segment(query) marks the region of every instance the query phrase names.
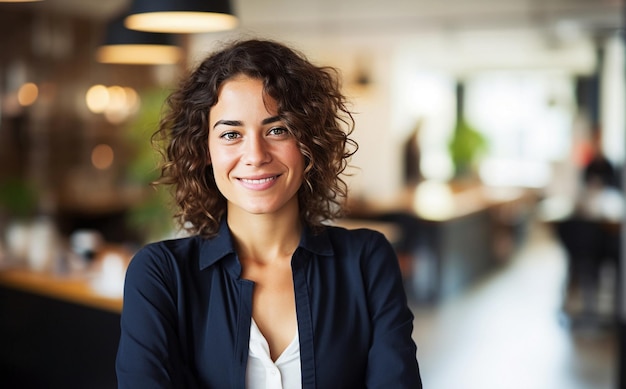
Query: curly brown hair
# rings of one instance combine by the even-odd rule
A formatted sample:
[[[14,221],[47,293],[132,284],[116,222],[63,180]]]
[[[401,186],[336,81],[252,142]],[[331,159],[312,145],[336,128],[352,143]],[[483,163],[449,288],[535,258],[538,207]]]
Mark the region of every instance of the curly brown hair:
[[[358,145],[350,136],[354,128],[354,120],[341,89],[339,74],[335,68],[315,66],[301,53],[275,41],[254,39],[234,42],[207,57],[181,81],[180,85],[166,100],[165,111],[153,139],[163,158],[160,177],[154,184],[170,185],[178,208],[174,216],[183,228],[192,233],[207,237],[215,235],[226,212],[226,200],[217,188],[208,156],[208,131],[210,110],[217,102],[219,90],[224,82],[238,75],[244,75],[262,80],[265,92],[277,101],[279,115],[295,138],[305,159],[304,182],[298,192],[300,214],[303,221],[314,228],[322,226],[324,221],[343,215],[343,204],[349,188],[341,177]]]

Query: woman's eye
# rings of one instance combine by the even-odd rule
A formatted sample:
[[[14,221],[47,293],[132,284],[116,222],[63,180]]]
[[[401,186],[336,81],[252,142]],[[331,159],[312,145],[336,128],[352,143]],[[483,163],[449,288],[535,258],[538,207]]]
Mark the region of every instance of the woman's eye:
[[[234,140],[238,138],[239,136],[239,134],[235,132],[227,132],[223,134],[220,137],[226,140]]]
[[[284,135],[288,134],[288,130],[286,128],[282,127],[274,127],[270,129],[268,133],[271,135]]]

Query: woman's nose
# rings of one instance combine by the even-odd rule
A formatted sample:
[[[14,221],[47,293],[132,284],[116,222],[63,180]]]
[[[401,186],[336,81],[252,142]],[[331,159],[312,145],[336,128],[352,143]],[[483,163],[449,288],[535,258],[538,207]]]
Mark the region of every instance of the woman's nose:
[[[252,136],[247,139],[245,143],[245,147],[243,159],[245,163],[249,165],[258,166],[268,162],[272,159],[271,158],[266,141],[262,137],[258,136]]]

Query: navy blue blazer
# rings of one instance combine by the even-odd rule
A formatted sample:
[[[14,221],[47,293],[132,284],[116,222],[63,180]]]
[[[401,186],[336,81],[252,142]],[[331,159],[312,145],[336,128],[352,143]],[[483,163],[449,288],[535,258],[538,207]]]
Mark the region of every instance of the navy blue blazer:
[[[244,388],[250,331],[254,282],[241,278],[241,266],[236,254],[227,224],[223,222],[216,238],[208,239],[197,236],[152,243],[141,249],[130,263],[126,276],[120,338],[116,366],[119,388]],[[367,229],[351,230],[330,226],[317,235],[306,228],[292,259],[292,265],[300,346],[303,388],[422,388],[416,354],[416,346],[412,338],[413,316],[408,307],[397,260],[392,247],[382,234]]]

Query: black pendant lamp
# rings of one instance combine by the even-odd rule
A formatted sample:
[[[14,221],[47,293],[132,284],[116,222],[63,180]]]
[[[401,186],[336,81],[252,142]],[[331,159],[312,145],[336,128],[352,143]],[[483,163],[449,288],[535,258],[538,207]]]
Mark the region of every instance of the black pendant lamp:
[[[170,34],[162,33],[155,33],[131,30],[124,26],[124,21],[126,14],[113,20],[107,25],[103,44],[99,46],[96,52],[96,58],[98,62],[104,63],[127,64],[149,65],[166,64],[174,64],[180,61],[183,55],[183,51],[180,47],[176,45],[176,37]]]
[[[132,0],[129,13],[125,21],[126,28],[143,31],[177,33],[199,33],[228,30],[237,27],[238,19],[234,14],[230,1],[226,0]]]

